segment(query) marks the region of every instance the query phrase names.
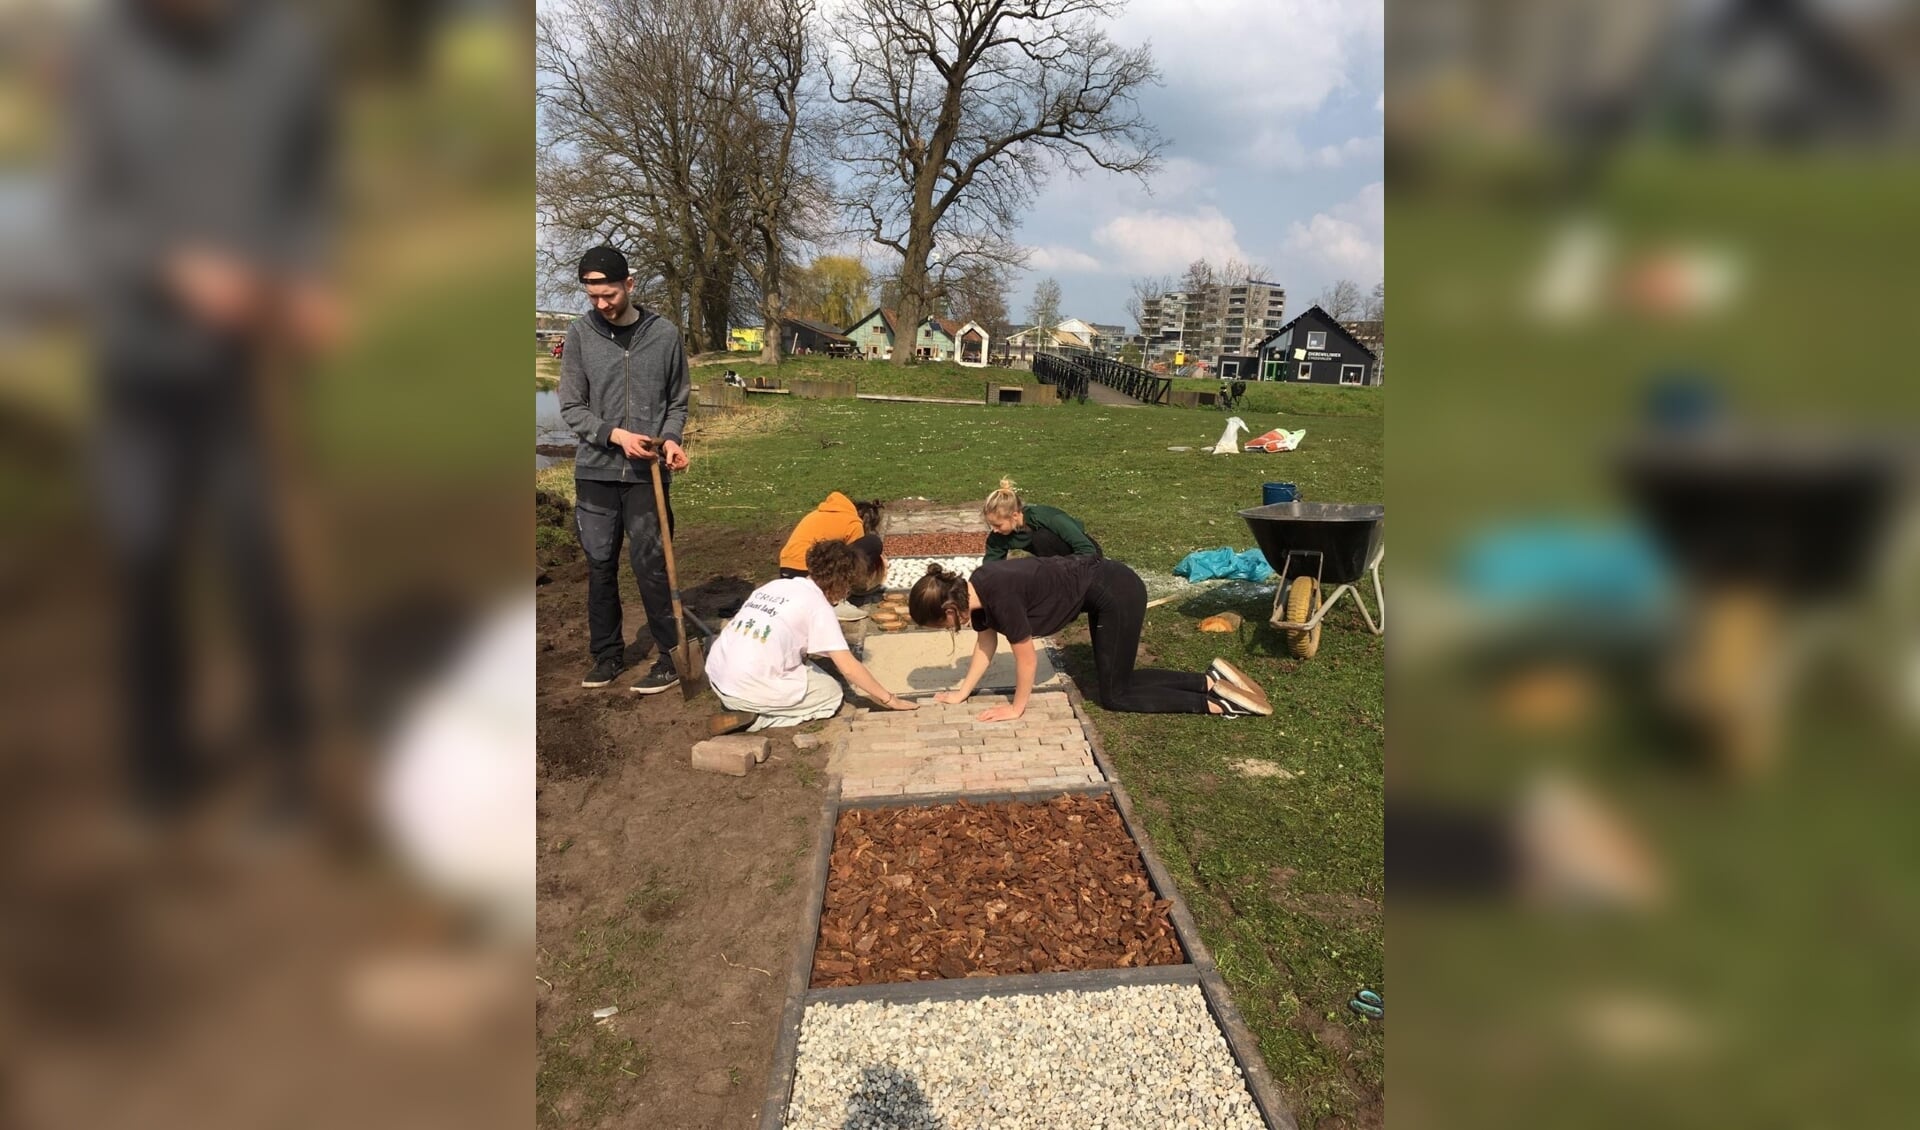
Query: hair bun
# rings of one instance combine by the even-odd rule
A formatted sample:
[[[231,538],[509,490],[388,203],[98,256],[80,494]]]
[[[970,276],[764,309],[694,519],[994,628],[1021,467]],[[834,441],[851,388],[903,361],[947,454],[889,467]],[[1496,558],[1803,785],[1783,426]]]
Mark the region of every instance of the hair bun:
[[[943,581],[950,579],[945,569],[937,562],[930,562],[924,575],[934,577]]]

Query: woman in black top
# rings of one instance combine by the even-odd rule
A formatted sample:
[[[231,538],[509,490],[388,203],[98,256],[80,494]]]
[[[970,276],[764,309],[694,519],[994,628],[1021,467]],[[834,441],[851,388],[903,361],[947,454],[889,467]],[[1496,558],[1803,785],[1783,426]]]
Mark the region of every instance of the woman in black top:
[[[1114,711],[1152,713],[1271,714],[1271,708],[1262,690],[1228,661],[1216,658],[1205,675],[1133,668],[1144,619],[1147,592],[1141,579],[1128,567],[1111,559],[1077,556],[1033,557],[984,563],[965,578],[933,564],[909,593],[909,613],[918,626],[954,629],[969,625],[979,634],[968,673],[959,686],[935,696],[941,703],[956,704],[968,698],[988,667],[1002,634],[1007,638],[1015,659],[1016,689],[1011,703],[982,712],[980,721],[1010,720],[1022,716],[1032,689],[1037,662],[1033,638],[1057,632],[1084,612],[1089,620],[1101,706]]]

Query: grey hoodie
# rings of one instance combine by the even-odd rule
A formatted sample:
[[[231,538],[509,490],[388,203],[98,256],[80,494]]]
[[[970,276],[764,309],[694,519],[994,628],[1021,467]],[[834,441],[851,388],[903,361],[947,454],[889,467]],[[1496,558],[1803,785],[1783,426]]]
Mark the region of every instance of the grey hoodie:
[[[680,336],[673,324],[644,308],[630,350],[622,350],[591,313],[574,320],[565,341],[558,395],[562,420],[580,439],[575,458],[575,478],[622,482],[650,481],[651,471],[648,461],[630,458],[609,440],[611,431],[617,427],[661,440],[682,441],[688,411],[689,373]]]

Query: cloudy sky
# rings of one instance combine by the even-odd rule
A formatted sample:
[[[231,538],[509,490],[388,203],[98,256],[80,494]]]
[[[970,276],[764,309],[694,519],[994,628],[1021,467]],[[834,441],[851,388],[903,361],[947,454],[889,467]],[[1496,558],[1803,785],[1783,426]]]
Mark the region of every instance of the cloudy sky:
[[[1033,251],[1028,269],[1009,293],[1010,314],[1023,319],[1035,281],[1050,275],[1061,283],[1064,312],[1091,321],[1132,325],[1124,311],[1131,278],[1180,271],[1201,255],[1219,264],[1230,256],[1268,265],[1286,289],[1289,317],[1305,308],[1328,283],[1346,276],[1369,290],[1383,275],[1383,3],[1375,0],[1132,0],[1110,34],[1121,44],[1150,43],[1163,83],[1143,96],[1142,107],[1167,140],[1165,168],[1143,189],[1136,179],[1099,173],[1055,179],[1023,224],[1018,238]]]
[[[1167,141],[1164,168],[1148,183],[1095,171],[1081,178],[1056,175],[1016,235],[1032,251],[1028,269],[1014,279],[1007,301],[1015,321],[1024,319],[1034,283],[1049,275],[1061,282],[1064,314],[1132,327],[1124,309],[1132,278],[1179,273],[1197,256],[1220,264],[1230,257],[1267,265],[1286,290],[1288,316],[1303,310],[1332,280],[1350,278],[1368,291],[1383,275],[1383,0],[1131,0],[1109,31],[1121,45],[1150,44],[1162,81],[1142,94],[1142,109]]]

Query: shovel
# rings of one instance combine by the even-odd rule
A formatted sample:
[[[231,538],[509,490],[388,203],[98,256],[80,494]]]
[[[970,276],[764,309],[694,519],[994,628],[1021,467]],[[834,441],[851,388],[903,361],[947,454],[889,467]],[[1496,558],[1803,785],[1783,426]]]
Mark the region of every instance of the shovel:
[[[687,631],[686,616],[678,584],[668,513],[661,471],[660,458],[650,463],[659,524],[679,643],[674,650],[674,661],[681,678],[683,697],[690,700],[696,697],[705,686],[704,655],[700,643],[691,639]]]

